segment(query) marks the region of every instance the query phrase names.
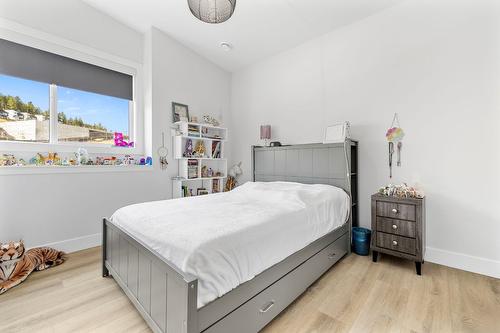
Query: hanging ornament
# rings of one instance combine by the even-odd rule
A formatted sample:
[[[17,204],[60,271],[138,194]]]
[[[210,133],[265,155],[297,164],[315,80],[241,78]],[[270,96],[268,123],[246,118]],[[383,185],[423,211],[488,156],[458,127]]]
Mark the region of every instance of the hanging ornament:
[[[403,130],[400,126],[398,115],[399,114],[395,113],[392,122],[391,127],[387,131],[386,138],[389,143],[389,162],[390,178],[392,178],[392,163],[394,151],[394,146],[396,143],[397,153],[397,166],[400,167],[401,165],[401,154],[403,143],[402,145],[402,140],[405,134]]]

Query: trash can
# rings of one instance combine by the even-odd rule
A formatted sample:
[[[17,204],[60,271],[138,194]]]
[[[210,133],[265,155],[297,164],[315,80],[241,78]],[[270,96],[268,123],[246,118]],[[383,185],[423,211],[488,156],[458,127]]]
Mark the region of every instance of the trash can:
[[[353,227],[352,230],[353,244],[354,248],[354,252],[359,255],[365,256],[369,254],[370,243],[371,235],[371,230],[370,230],[366,228],[358,227]]]

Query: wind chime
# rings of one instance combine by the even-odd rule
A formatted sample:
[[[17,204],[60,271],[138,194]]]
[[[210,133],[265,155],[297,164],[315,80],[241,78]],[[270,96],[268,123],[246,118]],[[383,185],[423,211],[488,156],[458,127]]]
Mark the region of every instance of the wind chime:
[[[396,145],[397,151],[397,166],[400,167],[401,165],[401,156],[402,144],[403,146],[402,140],[405,134],[403,130],[400,126],[398,115],[399,114],[395,113],[392,122],[391,127],[387,130],[386,137],[389,144],[389,164],[390,178],[392,178],[392,166],[394,150],[394,146]]]

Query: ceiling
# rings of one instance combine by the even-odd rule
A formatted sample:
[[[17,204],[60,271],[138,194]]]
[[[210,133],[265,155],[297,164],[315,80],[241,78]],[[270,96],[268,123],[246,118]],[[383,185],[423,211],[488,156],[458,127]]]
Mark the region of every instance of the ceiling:
[[[186,0],[82,0],[86,3],[131,27],[142,32],[147,31],[151,26],[155,26],[190,48],[228,71],[233,71],[285,50],[337,28],[362,19],[384,9],[394,5],[403,0],[237,0],[235,11],[232,18],[221,24],[209,24],[201,22],[190,13]],[[220,48],[220,42],[229,42],[234,48],[228,52]]]

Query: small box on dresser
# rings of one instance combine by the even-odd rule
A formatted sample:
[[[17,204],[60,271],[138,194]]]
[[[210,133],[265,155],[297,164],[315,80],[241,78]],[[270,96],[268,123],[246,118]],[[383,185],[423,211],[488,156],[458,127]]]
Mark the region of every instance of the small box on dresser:
[[[371,196],[372,224],[372,235],[371,246],[374,263],[377,261],[379,252],[411,260],[415,262],[417,275],[421,275],[421,265],[424,261],[425,247],[425,198],[399,198],[377,194]]]

